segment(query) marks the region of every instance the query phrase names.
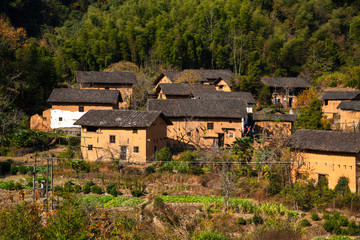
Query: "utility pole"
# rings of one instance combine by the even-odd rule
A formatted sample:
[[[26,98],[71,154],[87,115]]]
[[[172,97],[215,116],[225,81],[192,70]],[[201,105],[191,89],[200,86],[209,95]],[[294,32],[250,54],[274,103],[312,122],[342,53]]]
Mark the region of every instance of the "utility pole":
[[[49,158],[47,158],[47,167],[46,182],[46,200],[48,201],[49,194],[48,189],[49,185],[48,181],[49,183]]]
[[[51,158],[51,187],[52,195],[51,206],[52,211],[53,209],[53,200],[54,196],[53,181],[53,158]]]
[[[34,161],[33,176],[33,204],[35,201],[35,185],[36,171],[36,158],[34,155]]]

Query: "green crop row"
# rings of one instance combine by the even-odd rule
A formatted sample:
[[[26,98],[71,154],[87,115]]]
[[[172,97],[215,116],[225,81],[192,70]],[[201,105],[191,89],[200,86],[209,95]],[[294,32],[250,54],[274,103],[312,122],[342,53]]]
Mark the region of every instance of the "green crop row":
[[[103,207],[125,207],[123,206],[133,207],[137,206],[143,202],[143,200],[139,198],[116,197],[110,195],[98,196],[89,195],[87,196],[83,196],[80,200],[82,204],[87,205],[97,205]]]
[[[246,199],[230,198],[229,203],[230,207],[234,209],[238,209],[243,211],[245,213],[256,213],[254,212],[263,213],[269,215],[283,215],[287,214],[291,216],[296,216],[299,214],[291,210],[287,209],[284,205],[276,203],[266,203],[259,205],[256,204],[251,201]],[[159,196],[164,202],[169,203],[202,203],[206,205],[213,204],[217,207],[224,205],[224,197],[212,196],[209,197],[205,196],[172,196],[166,195],[168,196]]]

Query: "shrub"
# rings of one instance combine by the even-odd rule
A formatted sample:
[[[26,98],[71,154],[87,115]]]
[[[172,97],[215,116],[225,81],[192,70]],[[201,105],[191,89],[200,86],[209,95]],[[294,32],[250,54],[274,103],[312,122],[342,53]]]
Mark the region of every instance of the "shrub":
[[[311,215],[311,219],[314,221],[319,221],[320,219],[320,218],[316,212],[313,212]]]
[[[310,222],[306,219],[302,219],[299,224],[299,226],[304,227],[306,227],[311,226]]]
[[[196,160],[198,156],[197,152],[195,151],[188,150],[188,151],[181,152],[179,155],[179,161],[182,161],[191,162]]]
[[[14,190],[15,188],[15,186],[14,181],[10,180],[12,181],[5,182],[1,182],[0,185],[0,189],[10,190]]]
[[[349,185],[348,187],[349,182],[348,178],[344,177],[340,177],[336,186],[335,187],[334,191],[343,195],[343,196],[348,193],[350,193]]]
[[[5,174],[10,173],[11,167],[11,162],[5,161],[7,162],[0,162],[0,174],[3,174],[1,175]]]
[[[75,185],[74,187],[74,191],[75,193],[79,193],[83,190],[82,189],[80,185]]]
[[[111,190],[115,188],[116,190],[116,183],[111,183],[107,185],[106,188],[106,192],[110,194]]]
[[[83,193],[86,194],[90,193],[91,191],[91,186],[86,184],[85,184],[83,188]]]
[[[189,164],[185,162],[177,162],[177,164],[175,166],[175,170],[180,173],[189,173]]]
[[[324,213],[323,215],[323,219],[328,220],[330,219],[330,217],[329,213]]]
[[[119,196],[117,195],[122,195],[122,192],[118,191],[116,188],[112,188],[114,189],[111,189],[110,194],[115,197]]]
[[[336,227],[339,227],[337,222],[333,219],[329,219],[328,221],[327,219],[323,225],[324,229],[328,232],[332,233]]]
[[[14,165],[11,165],[10,174],[12,175],[16,175],[18,171],[18,166]]]
[[[14,188],[16,189],[14,190],[19,190],[23,189],[23,187],[21,183],[20,182],[16,182]]]
[[[169,148],[165,147],[160,150],[156,152],[155,156],[155,160],[158,161],[171,161],[172,157],[171,153]]]
[[[91,192],[97,194],[102,194],[103,192],[101,187],[96,185],[93,185],[91,188]]]
[[[348,218],[347,218],[344,216],[340,216],[339,219],[339,224],[340,226],[344,226],[344,227],[348,226],[349,222]]]
[[[260,215],[256,214],[255,214],[252,219],[253,223],[256,225],[260,225],[264,223],[264,221],[262,217]]]
[[[139,189],[135,189],[131,190],[131,192],[132,196],[137,197],[138,197],[142,196],[142,191]]]
[[[30,165],[29,167],[27,166],[19,165],[18,167],[18,171],[22,174],[27,174],[28,172],[33,171],[33,169]]]
[[[240,217],[237,222],[239,225],[246,225],[247,222],[246,221],[244,218]]]
[[[70,181],[69,181],[65,183],[64,186],[64,192],[73,192],[74,190],[73,186],[74,184]]]
[[[146,174],[150,174],[155,172],[155,167],[154,166],[150,166],[145,169]]]
[[[64,191],[63,187],[58,185],[54,186],[54,192],[56,193],[60,193]]]
[[[204,170],[202,168],[198,167],[191,166],[190,169],[190,173],[196,175],[200,175],[204,173]]]

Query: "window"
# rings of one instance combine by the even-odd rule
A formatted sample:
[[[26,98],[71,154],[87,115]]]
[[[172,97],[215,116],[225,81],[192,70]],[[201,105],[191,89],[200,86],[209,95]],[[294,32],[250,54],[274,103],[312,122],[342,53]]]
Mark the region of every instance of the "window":
[[[43,117],[43,121],[47,121],[47,118],[45,117]]]
[[[328,100],[325,100],[324,103],[326,107],[328,104]]]
[[[109,87],[105,87],[105,90],[109,90]]]
[[[93,150],[93,145],[88,145],[88,150],[91,151]]]
[[[187,136],[189,136],[190,138],[191,134],[191,130],[190,132],[187,132]]]
[[[137,129],[133,129],[133,133],[136,134],[138,133],[138,130]]]
[[[115,143],[116,141],[116,139],[114,135],[110,135],[110,143]]]
[[[207,129],[214,129],[214,123],[207,123]]]
[[[62,121],[64,119],[61,117],[59,117],[59,121]]]
[[[79,106],[79,112],[84,112],[84,106]]]
[[[229,132],[228,134],[229,138],[234,138],[234,132]]]
[[[139,146],[134,146],[134,151],[133,149],[134,153],[139,153]]]

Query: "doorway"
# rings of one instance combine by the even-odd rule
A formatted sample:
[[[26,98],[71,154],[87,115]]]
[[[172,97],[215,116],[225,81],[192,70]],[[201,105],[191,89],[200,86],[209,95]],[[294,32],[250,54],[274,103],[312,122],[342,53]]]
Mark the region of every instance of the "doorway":
[[[224,146],[224,133],[219,133],[218,136],[218,147],[220,148]]]
[[[127,158],[127,146],[121,146],[120,155],[120,160],[126,160]]]

